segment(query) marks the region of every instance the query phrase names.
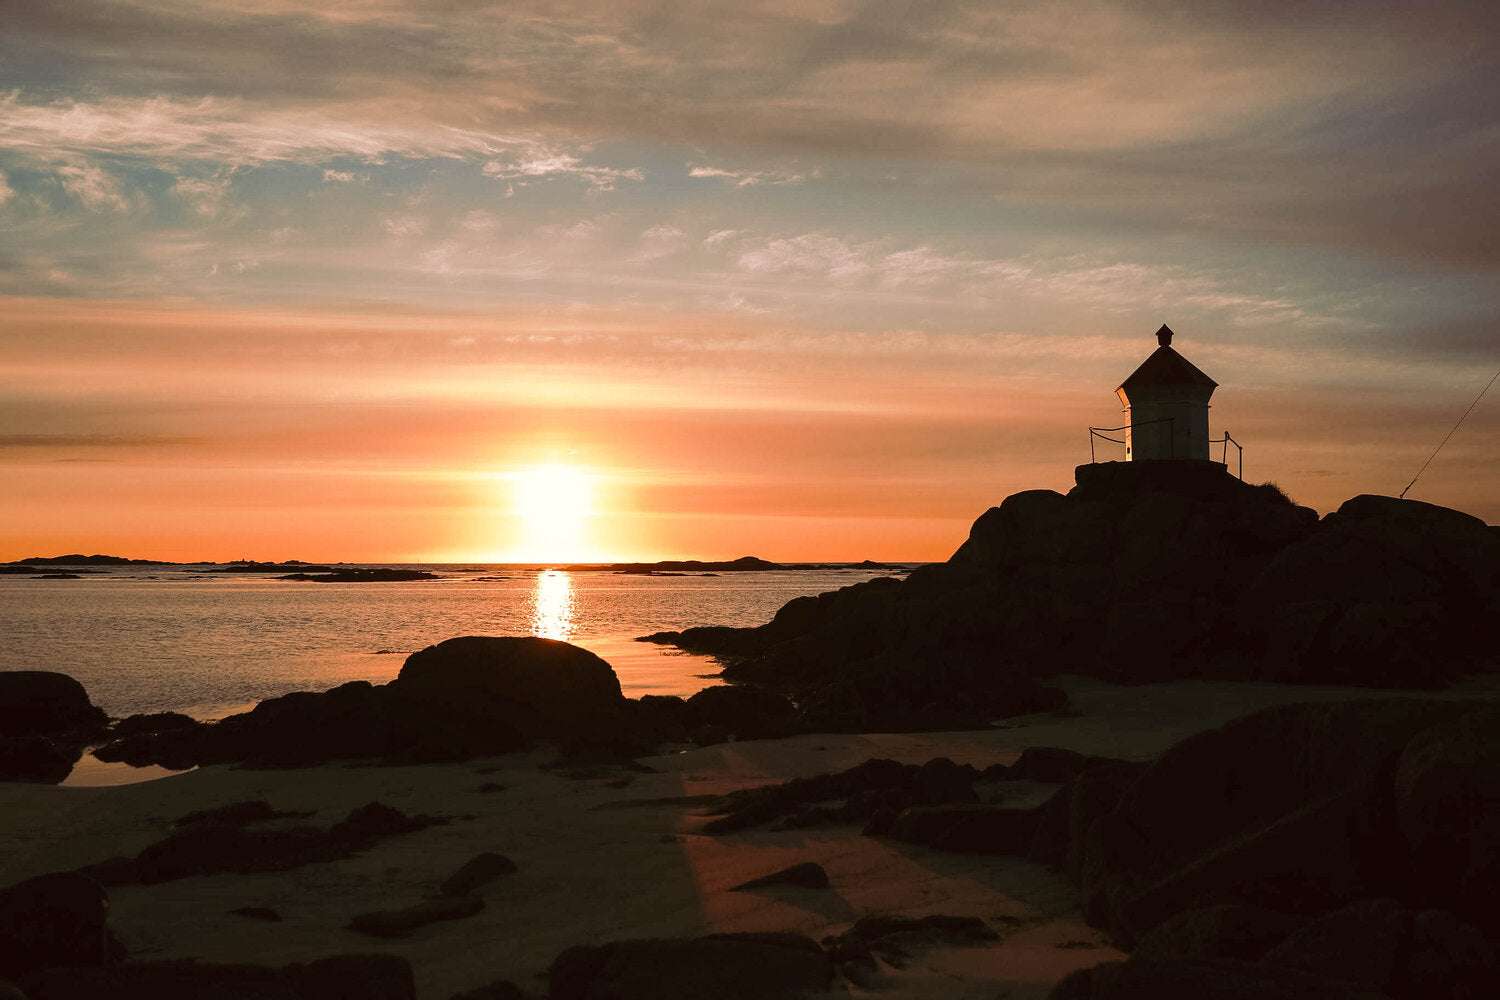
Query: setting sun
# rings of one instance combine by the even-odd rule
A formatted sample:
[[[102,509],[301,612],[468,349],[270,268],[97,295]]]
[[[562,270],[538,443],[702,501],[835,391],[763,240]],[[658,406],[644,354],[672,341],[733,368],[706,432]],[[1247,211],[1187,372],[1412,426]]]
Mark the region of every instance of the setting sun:
[[[594,477],[577,468],[563,465],[546,465],[516,472],[509,477],[512,491],[513,511],[518,520],[519,538],[511,560],[521,562],[579,562],[597,558],[588,537],[588,522],[593,512]]]

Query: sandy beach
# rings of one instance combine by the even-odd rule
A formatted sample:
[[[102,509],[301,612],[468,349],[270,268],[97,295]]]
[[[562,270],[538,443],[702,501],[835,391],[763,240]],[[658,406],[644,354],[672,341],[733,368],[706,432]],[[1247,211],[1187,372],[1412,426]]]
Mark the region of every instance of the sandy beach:
[[[1269,704],[1386,695],[1381,691],[1197,681],[1122,687],[1087,678],[1064,678],[1076,714],[1020,716],[979,732],[802,736],[671,750],[639,761],[647,770],[614,765],[555,766],[551,747],[453,765],[378,767],[352,763],[293,770],[205,769],[114,788],[1,784],[0,884],[134,853],[167,834],[174,819],[195,810],[256,798],[312,817],[275,822],[327,825],[371,800],[452,821],[387,839],[359,856],[273,873],[201,876],[111,889],[111,924],[133,959],[182,958],[275,965],[349,952],[389,951],[411,960],[421,998],[436,1000],[504,978],[542,997],[546,968],[561,950],[576,944],[737,931],[799,931],[817,939],[846,931],[856,918],[872,914],[980,916],[1001,938],[992,944],[922,950],[904,970],[885,966],[871,982],[835,984],[837,993],[945,998],[1042,996],[1073,968],[1124,957],[1081,919],[1074,891],[1062,874],[1018,858],[957,854],[863,835],[852,825],[705,835],[705,796],[848,768],[872,756],[919,764],[939,755],[977,766],[1012,762],[1027,746],[1054,746],[1132,760],[1149,760],[1181,737]],[[354,914],[417,904],[467,860],[487,850],[509,856],[518,869],[481,889],[487,906],[476,916],[426,925],[402,939],[371,938],[345,928]],[[740,883],[805,860],[822,864],[831,888],[780,887],[731,892]],[[1493,696],[1500,692],[1489,678],[1432,697]],[[1006,804],[1026,805],[1045,798],[1052,786],[1038,785],[1012,793]],[[230,913],[241,907],[270,907],[283,919],[272,923]]]

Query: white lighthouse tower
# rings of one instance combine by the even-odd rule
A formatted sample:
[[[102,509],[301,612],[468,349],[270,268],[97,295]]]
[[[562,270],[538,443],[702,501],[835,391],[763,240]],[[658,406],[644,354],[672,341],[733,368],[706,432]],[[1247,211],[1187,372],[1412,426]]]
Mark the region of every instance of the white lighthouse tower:
[[[1209,460],[1208,410],[1210,397],[1218,384],[1189,362],[1170,346],[1173,332],[1164,324],[1156,333],[1159,346],[1116,390],[1130,422],[1125,433],[1126,461],[1163,460]]]

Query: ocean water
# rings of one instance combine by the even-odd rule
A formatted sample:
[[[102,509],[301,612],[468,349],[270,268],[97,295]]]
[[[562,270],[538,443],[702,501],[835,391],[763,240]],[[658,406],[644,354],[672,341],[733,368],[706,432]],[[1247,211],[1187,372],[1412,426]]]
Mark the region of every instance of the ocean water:
[[[710,624],[749,626],[767,621],[787,600],[860,582],[884,572],[859,569],[820,569],[669,576],[465,566],[413,566],[439,574],[438,580],[383,583],[329,583],[282,581],[257,575],[207,572],[211,567],[128,566],[61,581],[0,576],[0,669],[41,669],[65,672],[85,684],[93,701],[113,716],[172,710],[209,720],[244,710],[260,700],[297,690],[323,690],[354,679],[381,683],[394,679],[408,653],[460,635],[536,635],[573,642],[600,655],[614,667],[626,695],[671,694],[686,696],[714,683],[715,661],[632,639],[653,632]]]

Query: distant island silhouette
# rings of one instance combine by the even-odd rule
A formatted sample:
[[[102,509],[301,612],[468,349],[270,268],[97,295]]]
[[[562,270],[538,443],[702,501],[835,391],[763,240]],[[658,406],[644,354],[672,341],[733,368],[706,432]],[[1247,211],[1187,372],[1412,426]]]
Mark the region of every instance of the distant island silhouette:
[[[225,563],[210,561],[173,562],[105,555],[73,555],[34,557],[0,564],[0,574],[16,575],[35,572],[44,567],[125,566],[197,566],[212,567],[201,572],[221,574],[343,574],[349,581],[368,578],[368,573],[378,568],[387,573],[410,572],[372,563],[355,568],[344,563],[319,564],[293,559],[278,561],[237,560]],[[567,564],[553,567],[564,572],[608,572],[637,575],[676,573],[795,571],[847,569],[886,570],[904,572],[917,563],[878,562],[867,559],[855,562],[777,563],[754,556],[745,556],[726,561],[684,560]],[[548,566],[544,563],[497,563],[481,565],[530,566]],[[419,563],[428,566],[449,565],[440,563]],[[285,580],[303,578],[284,575]],[[406,579],[420,579],[425,577],[411,576]]]

